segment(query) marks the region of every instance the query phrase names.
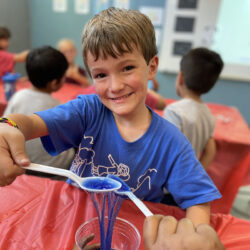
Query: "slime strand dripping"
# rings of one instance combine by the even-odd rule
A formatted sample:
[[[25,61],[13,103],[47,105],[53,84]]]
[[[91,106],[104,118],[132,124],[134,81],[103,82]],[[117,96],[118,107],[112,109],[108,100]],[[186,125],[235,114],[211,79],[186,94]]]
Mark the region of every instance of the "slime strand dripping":
[[[112,190],[111,192],[99,193],[97,193],[91,192],[91,198],[93,202],[96,209],[100,226],[101,246],[101,250],[109,250],[111,249],[112,239],[113,230],[116,218],[120,208],[123,202],[125,197],[115,194]],[[105,220],[106,204],[108,208],[107,214],[108,216],[107,224],[106,226]]]

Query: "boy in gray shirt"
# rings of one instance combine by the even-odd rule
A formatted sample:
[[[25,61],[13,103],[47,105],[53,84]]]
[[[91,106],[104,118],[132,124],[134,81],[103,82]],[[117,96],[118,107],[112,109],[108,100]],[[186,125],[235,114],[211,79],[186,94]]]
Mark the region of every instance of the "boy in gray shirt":
[[[62,87],[64,80],[64,76],[68,66],[67,60],[63,54],[57,50],[49,46],[44,46],[30,51],[27,57],[26,66],[27,73],[32,84],[31,88],[24,89],[17,92],[12,96],[4,113],[5,116],[11,113],[16,113],[29,115],[36,112],[52,108],[60,104],[59,101],[52,97],[51,93],[57,91]],[[26,151],[31,161],[32,162],[65,169],[69,169],[74,157],[75,153],[74,149],[67,150],[56,156],[52,156],[45,151],[39,138],[37,138],[26,142]],[[25,171],[29,174],[50,177],[52,177],[45,174],[37,174],[31,171]]]
[[[223,62],[219,54],[206,48],[198,48],[190,50],[186,55],[183,56],[180,65],[180,71],[178,74],[176,81],[176,92],[182,99],[179,101],[173,103],[164,109],[163,117],[179,128],[191,143],[197,156],[205,169],[207,168],[214,158],[216,151],[215,143],[213,137],[215,123],[214,118],[207,106],[201,99],[201,95],[207,93],[215,84],[223,68]]]

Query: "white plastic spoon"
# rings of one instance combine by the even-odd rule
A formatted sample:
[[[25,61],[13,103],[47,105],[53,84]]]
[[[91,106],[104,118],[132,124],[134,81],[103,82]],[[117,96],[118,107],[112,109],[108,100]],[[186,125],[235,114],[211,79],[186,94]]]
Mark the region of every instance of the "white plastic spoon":
[[[134,194],[131,190],[129,186],[122,180],[117,176],[109,174],[107,177],[111,179],[115,180],[121,183],[121,185],[120,189],[115,190],[115,193],[122,195],[125,195],[129,197],[134,203],[142,212],[146,217],[149,216],[153,215],[153,214],[141,200],[137,197]]]
[[[74,173],[69,170],[52,167],[39,164],[31,163],[28,167],[23,167],[24,169],[29,170],[46,173],[62,176],[67,177],[74,181],[83,189],[90,192],[105,192],[114,191],[120,188],[121,188],[122,184],[119,182],[110,178],[104,177],[80,177]]]

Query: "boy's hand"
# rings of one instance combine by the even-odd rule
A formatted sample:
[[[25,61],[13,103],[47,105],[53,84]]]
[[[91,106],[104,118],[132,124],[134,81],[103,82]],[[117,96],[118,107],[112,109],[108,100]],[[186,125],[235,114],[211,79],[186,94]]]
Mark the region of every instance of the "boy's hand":
[[[0,124],[0,186],[5,186],[10,184],[14,181],[16,177],[24,173],[26,171],[19,166],[26,166],[30,164],[30,162],[26,154],[25,149],[25,140],[23,134],[16,128],[12,127],[7,124]]]
[[[144,240],[145,249],[150,250],[162,250],[166,249],[171,250],[197,250],[201,249],[206,250],[225,250],[218,236],[213,228],[206,224],[200,224],[195,228],[192,222],[188,218],[183,219],[178,222],[174,217],[170,216],[155,215],[146,218],[144,224],[143,236]]]

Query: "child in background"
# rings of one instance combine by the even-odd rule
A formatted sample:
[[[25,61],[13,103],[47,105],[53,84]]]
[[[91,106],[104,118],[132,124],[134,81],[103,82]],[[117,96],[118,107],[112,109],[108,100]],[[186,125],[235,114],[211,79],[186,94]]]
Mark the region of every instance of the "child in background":
[[[9,42],[11,35],[10,31],[5,27],[0,26],[0,79],[1,81],[2,76],[9,72],[10,73],[14,71],[15,62],[16,63],[21,62],[25,62],[28,51],[24,51],[19,53],[11,53],[7,51],[9,46]]]
[[[53,48],[48,46],[44,46],[33,50],[27,55],[26,68],[28,76],[32,84],[32,88],[21,90],[15,93],[10,100],[6,109],[3,115],[7,115],[10,113],[16,113],[30,115],[36,112],[54,107],[60,104],[60,102],[52,97],[50,93],[57,91],[62,87],[65,73],[68,66],[66,59],[62,53]],[[52,156],[45,151],[39,138],[26,142],[26,151],[31,161],[37,163],[61,168],[68,169],[72,163],[75,152],[73,149],[63,152],[57,156]],[[30,173],[34,174],[36,173],[32,172]],[[45,177],[45,174],[41,175]]]
[[[6,185],[12,182],[16,175],[22,174],[22,170],[18,166],[28,165],[29,161],[23,149],[23,140],[40,137],[45,148],[52,154],[59,153],[72,147],[79,147],[72,165],[71,170],[82,177],[93,176],[105,176],[109,174],[117,175],[124,181],[139,198],[154,202],[160,202],[164,195],[163,190],[164,186],[174,196],[175,200],[180,207],[187,210],[186,216],[191,219],[195,226],[204,223],[210,224],[210,209],[209,202],[221,197],[219,192],[197,159],[191,145],[182,133],[173,125],[158,115],[145,105],[148,81],[155,77],[158,65],[157,47],[156,46],[154,28],[149,18],[140,12],[133,10],[117,9],[112,7],[101,12],[90,20],[85,27],[82,40],[83,55],[85,66],[93,80],[97,95],[81,95],[76,99],[57,107],[28,116],[17,114],[8,115],[9,123],[5,124],[6,120],[1,120],[0,129],[0,185]],[[12,127],[10,123],[19,127],[19,129]]]
[[[84,87],[88,87],[90,84],[89,80],[86,74],[84,69],[75,64],[75,59],[77,55],[77,50],[75,44],[73,40],[67,39],[63,39],[59,41],[57,46],[58,50],[64,54],[68,62],[69,66],[66,72],[66,75],[65,82],[80,85]]]
[[[173,103],[165,108],[163,117],[178,127],[191,143],[197,156],[205,169],[211,164],[216,152],[215,142],[213,138],[215,123],[214,118],[206,104],[201,100],[201,95],[210,91],[215,84],[223,68],[223,62],[219,54],[206,48],[198,48],[190,50],[186,55],[184,55],[180,63],[180,71],[178,74],[176,81],[176,93],[183,99]]]
[[[157,80],[155,78],[153,79],[148,81],[148,88],[156,92],[157,92],[159,88],[159,84]]]

